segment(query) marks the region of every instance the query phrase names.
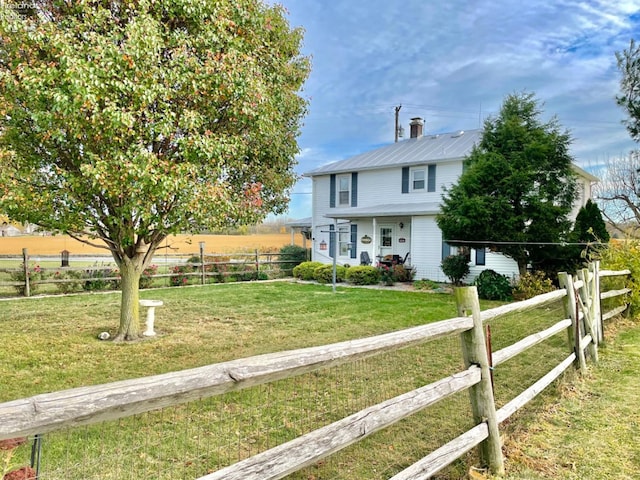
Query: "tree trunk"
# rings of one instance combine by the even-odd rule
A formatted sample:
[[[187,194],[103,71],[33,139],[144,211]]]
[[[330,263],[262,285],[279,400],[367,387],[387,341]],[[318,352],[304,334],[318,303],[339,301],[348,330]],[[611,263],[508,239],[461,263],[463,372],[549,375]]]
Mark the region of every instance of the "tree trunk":
[[[137,255],[133,258],[125,257],[120,265],[121,283],[121,289],[122,295],[121,299],[120,322],[119,329],[114,341],[126,341],[140,339],[141,333],[139,314],[139,282],[143,269],[143,255]]]
[[[526,258],[524,259],[518,259],[518,263],[519,275],[522,276],[526,274],[528,270],[527,271],[528,259]]]

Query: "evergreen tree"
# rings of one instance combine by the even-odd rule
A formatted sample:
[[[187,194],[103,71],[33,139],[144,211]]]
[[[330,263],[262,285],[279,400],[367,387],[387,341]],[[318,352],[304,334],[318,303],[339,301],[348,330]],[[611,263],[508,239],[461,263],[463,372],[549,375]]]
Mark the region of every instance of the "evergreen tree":
[[[505,100],[497,117],[485,121],[482,139],[466,160],[467,167],[457,182],[444,193],[441,212],[436,219],[445,239],[476,248],[484,246],[503,253],[516,261],[522,274],[530,263],[536,268],[561,254],[554,246],[538,244],[566,241],[571,228],[569,216],[575,197],[576,185],[569,148],[571,138],[568,132],[561,129],[555,118],[545,124],[540,119],[541,112],[538,101],[532,93],[510,94]]]
[[[610,236],[600,210],[597,204],[588,199],[585,205],[580,208],[575,221],[571,237],[572,242],[581,243],[592,243],[597,242],[608,243]]]

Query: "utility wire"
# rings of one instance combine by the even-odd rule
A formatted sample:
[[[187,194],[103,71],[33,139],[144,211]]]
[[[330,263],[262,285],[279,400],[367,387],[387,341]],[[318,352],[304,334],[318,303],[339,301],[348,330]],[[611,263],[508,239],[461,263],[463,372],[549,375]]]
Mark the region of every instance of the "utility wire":
[[[446,243],[451,244],[471,244],[494,245],[518,245],[559,246],[568,246],[572,245],[577,246],[595,246],[608,245],[607,243],[597,242],[527,242],[519,242],[497,241],[483,241],[449,240],[445,240]]]

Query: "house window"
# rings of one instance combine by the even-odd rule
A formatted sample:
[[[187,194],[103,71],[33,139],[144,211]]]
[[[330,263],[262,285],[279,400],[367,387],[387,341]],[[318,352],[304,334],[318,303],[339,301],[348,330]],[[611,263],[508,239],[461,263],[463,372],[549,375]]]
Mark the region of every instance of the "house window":
[[[340,176],[338,179],[338,204],[342,206],[349,206],[350,202],[350,197],[351,175],[347,176]]]
[[[338,240],[339,256],[347,256],[349,255],[351,236],[351,228],[347,225],[339,226],[338,231]]]
[[[425,168],[416,168],[411,171],[411,182],[412,190],[425,190],[425,188],[427,192],[435,192],[436,180],[436,165],[430,165]]]
[[[476,254],[476,265],[484,266],[486,263],[486,249],[484,248],[479,248],[475,250]]]
[[[425,190],[425,179],[426,169],[420,169],[418,170],[413,170],[412,175],[412,190]]]
[[[392,247],[393,243],[393,232],[392,228],[384,227],[383,226],[380,230],[381,238],[381,246],[384,247]]]

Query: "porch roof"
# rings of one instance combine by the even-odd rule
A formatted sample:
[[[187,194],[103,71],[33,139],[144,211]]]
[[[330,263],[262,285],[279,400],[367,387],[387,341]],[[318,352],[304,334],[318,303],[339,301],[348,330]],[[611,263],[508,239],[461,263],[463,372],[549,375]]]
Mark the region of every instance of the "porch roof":
[[[440,212],[440,204],[436,202],[425,202],[421,203],[385,204],[366,207],[347,208],[341,209],[336,209],[324,215],[326,218],[342,219],[380,217],[405,216],[428,215],[434,215]]]

